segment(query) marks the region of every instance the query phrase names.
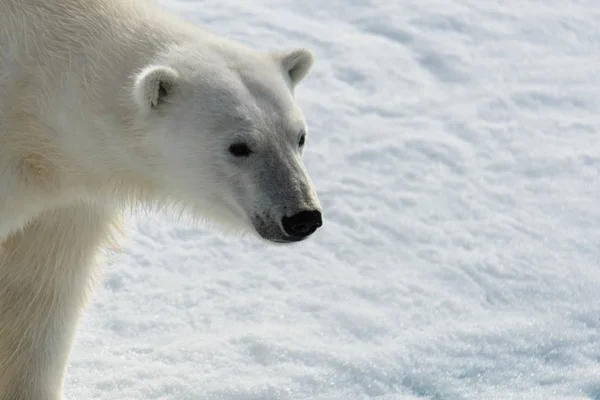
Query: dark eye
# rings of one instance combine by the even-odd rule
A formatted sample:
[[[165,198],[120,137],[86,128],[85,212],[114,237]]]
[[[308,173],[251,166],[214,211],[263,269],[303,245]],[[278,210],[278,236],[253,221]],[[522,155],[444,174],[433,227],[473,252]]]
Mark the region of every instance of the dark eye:
[[[234,144],[233,144],[229,147],[229,151],[233,156],[238,157],[248,157],[252,152],[246,143],[236,143]]]
[[[303,133],[300,138],[299,141],[299,145],[300,147],[304,146],[306,138],[306,134]]]

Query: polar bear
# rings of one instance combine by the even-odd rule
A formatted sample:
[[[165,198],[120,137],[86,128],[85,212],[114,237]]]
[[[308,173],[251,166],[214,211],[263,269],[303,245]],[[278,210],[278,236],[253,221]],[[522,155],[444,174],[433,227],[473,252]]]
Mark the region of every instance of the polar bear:
[[[55,400],[63,398],[62,383],[78,319],[93,284],[95,254],[109,241],[124,206],[142,204],[182,206],[198,218],[213,222],[224,229],[253,232],[270,242],[289,243],[306,239],[322,225],[322,208],[301,157],[307,132],[306,121],[295,99],[294,90],[310,71],[314,60],[310,50],[260,51],[208,32],[146,0],[0,0],[0,400]]]

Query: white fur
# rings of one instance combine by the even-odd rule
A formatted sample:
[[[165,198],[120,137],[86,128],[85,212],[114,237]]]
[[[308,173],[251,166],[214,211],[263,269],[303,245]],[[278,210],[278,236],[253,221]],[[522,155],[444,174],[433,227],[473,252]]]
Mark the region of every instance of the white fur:
[[[0,0],[0,400],[56,400],[62,398],[62,381],[80,310],[84,307],[93,276],[95,254],[109,238],[125,205],[178,205],[192,212],[193,216],[242,232],[254,232],[271,241],[287,241],[280,220],[303,210],[321,210],[302,158],[298,140],[307,127],[292,92],[313,66],[313,56],[305,49],[264,53],[207,32],[143,0]],[[246,157],[234,157],[228,150],[231,143],[247,143],[253,152]]]

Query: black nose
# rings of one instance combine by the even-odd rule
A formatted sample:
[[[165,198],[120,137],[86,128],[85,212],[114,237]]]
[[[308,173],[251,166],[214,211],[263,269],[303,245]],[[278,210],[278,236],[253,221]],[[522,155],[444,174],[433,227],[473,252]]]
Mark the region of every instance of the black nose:
[[[287,235],[299,237],[305,237],[310,235],[315,232],[318,228],[322,226],[322,216],[320,211],[316,210],[306,210],[297,213],[290,217],[283,216],[282,221],[282,227]]]

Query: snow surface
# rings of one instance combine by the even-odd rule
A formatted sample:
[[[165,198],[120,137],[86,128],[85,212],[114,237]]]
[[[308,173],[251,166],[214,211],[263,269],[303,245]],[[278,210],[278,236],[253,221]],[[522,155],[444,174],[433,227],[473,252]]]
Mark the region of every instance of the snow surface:
[[[121,252],[105,265],[105,278],[84,316],[68,370],[66,394],[69,399],[204,399],[237,400],[282,399],[600,399],[600,137],[600,9],[596,1],[309,0],[162,1],[165,6],[217,32],[263,49],[307,46],[318,56],[314,71],[297,92],[311,130],[304,155],[325,209],[325,225],[310,241],[290,246],[273,246],[250,237],[228,237],[167,215],[135,216]]]

